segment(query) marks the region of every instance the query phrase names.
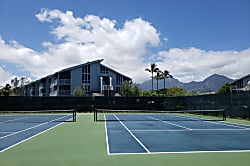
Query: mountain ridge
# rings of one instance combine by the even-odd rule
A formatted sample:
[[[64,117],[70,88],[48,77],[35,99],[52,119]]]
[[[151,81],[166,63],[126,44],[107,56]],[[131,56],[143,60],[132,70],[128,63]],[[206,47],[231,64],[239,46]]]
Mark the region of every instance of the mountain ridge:
[[[195,90],[196,91],[201,93],[206,92],[215,92],[219,90],[225,83],[229,83],[233,81],[235,81],[234,80],[223,75],[216,74],[212,74],[214,75],[209,76],[202,81],[193,81],[186,83],[184,83],[174,78],[170,79],[166,79],[166,88],[169,88],[175,86],[181,87],[186,90],[189,91]],[[151,90],[152,86],[152,80],[148,80],[139,85],[139,86],[141,90]],[[158,89],[162,89],[164,88],[164,80],[159,80],[158,83]],[[154,80],[154,90],[156,90],[157,88],[157,82],[158,81]]]

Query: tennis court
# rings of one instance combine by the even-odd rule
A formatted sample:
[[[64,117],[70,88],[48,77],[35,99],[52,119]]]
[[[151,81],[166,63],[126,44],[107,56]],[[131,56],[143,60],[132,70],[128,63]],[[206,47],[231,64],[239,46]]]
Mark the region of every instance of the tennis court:
[[[140,113],[143,111],[137,111],[137,114],[127,110],[119,111],[110,110],[112,111],[105,110],[106,114],[104,113],[106,130],[107,153],[111,155],[120,154],[147,154],[170,153],[190,153],[213,152],[245,152],[250,151],[250,126],[237,124],[211,119],[204,119],[204,116],[195,117],[183,114],[164,114],[161,112],[160,114],[144,113]],[[104,110],[99,110],[100,112],[104,112]],[[215,112],[217,110],[208,110]]]
[[[0,121],[1,128],[0,129],[0,152],[2,152],[23,142],[55,127],[63,123],[64,122],[71,121],[75,121],[76,119],[76,112],[73,110],[42,110],[40,111],[7,111],[1,112]]]
[[[25,141],[0,153],[0,166],[17,166],[38,165],[36,166],[73,165],[78,166],[83,165],[126,166],[136,166],[140,165],[147,166],[157,165],[162,166],[166,165],[179,166],[185,165],[188,166],[201,166],[199,165],[208,166],[212,165],[223,166],[233,166],[238,165],[245,166],[249,165],[250,152],[222,152],[216,153],[212,152],[198,153],[166,153],[154,154],[140,153],[140,155],[135,154],[123,155],[108,155],[107,150],[105,134],[105,122],[93,122],[93,115],[89,113],[77,113],[77,121],[73,123],[63,123],[54,128]],[[243,127],[250,125],[249,121],[239,120],[233,120],[236,124],[244,123]],[[131,121],[121,121],[127,124]],[[135,121],[133,122],[137,123],[140,121]],[[230,119],[226,121],[233,121]],[[153,122],[152,120],[147,123]],[[0,139],[0,145],[2,143]]]

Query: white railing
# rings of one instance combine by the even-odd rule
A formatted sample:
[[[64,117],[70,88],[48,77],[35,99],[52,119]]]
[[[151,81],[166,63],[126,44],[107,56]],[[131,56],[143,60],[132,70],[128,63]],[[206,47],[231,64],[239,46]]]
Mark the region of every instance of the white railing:
[[[69,79],[59,79],[59,84],[65,84],[63,85],[67,84],[65,85],[71,84],[71,80]]]
[[[58,82],[56,78],[55,80],[53,80],[50,84],[50,88],[51,88],[58,84]]]
[[[58,79],[56,79],[54,80],[50,83],[50,88],[51,88],[59,84],[64,85],[70,85],[71,84],[71,80],[69,79],[59,79],[59,82]]]
[[[113,90],[113,85],[103,85],[102,89],[103,91],[108,90]]]

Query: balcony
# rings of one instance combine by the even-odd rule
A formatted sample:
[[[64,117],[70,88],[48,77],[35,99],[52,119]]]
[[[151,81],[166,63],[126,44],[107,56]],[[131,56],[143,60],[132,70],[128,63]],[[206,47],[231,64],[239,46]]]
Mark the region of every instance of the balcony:
[[[102,90],[105,91],[113,90],[113,85],[103,85]]]
[[[69,90],[60,90],[58,95],[61,96],[70,96],[71,91]]]
[[[59,82],[58,79],[56,79],[52,81],[50,85],[50,88],[52,88],[57,85],[59,84],[60,85],[70,85],[71,84],[71,80],[69,79],[59,79]]]
[[[71,84],[71,80],[69,79],[59,79],[59,84],[64,85],[70,85]]]

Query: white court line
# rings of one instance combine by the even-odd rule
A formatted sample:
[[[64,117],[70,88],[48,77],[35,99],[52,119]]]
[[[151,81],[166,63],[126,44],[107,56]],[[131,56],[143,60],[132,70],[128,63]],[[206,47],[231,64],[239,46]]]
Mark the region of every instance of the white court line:
[[[15,121],[27,118],[28,117],[24,117],[22,118],[18,118],[4,121],[0,122],[0,123],[4,123],[8,122]]]
[[[2,134],[9,133],[13,133],[15,132],[11,132],[5,131],[7,132],[1,132],[0,130],[0,133],[4,133]]]
[[[21,142],[17,142],[17,143],[10,146],[4,149],[0,150],[0,153],[5,151],[24,142],[41,134],[50,130],[64,123],[65,122],[60,122],[62,123],[58,123],[58,124],[51,127],[36,134],[32,136],[20,141]],[[42,124],[48,124],[46,123],[52,122],[59,119],[69,116],[70,115],[66,115],[66,116],[52,120],[48,122]],[[16,134],[17,134],[17,132],[13,133]],[[21,133],[20,131],[19,133]]]
[[[165,129],[159,130],[161,129],[157,130],[149,130],[145,129],[139,130],[132,130],[130,131],[139,132],[167,132],[165,131],[169,132],[174,131],[174,132],[189,131],[244,131],[249,130],[250,132],[250,128],[238,129],[231,129],[226,128],[222,129],[194,129],[190,130],[184,129]]]
[[[121,122],[119,118],[115,115],[114,116],[121,124],[129,133],[142,147],[147,153],[151,153],[150,152],[146,146],[131,132],[126,126],[123,122]]]
[[[231,124],[223,123],[216,122],[210,121],[206,121],[207,123],[211,123],[225,126],[238,128],[241,129],[245,129],[247,128],[243,127]]]
[[[147,155],[151,154],[149,155],[154,154],[188,154],[203,153],[241,153],[250,152],[250,150],[226,150],[222,151],[187,151],[171,152],[158,152],[142,153],[112,153],[109,155],[143,155],[147,154]]]
[[[169,122],[161,120],[157,118],[152,118],[154,117],[149,116],[149,118],[160,121],[161,122],[173,125],[174,126],[175,126],[186,129],[187,130],[193,130],[193,129],[180,125],[178,125],[174,123]]]
[[[20,141],[21,142],[17,142],[17,143],[10,146],[4,149],[0,150],[0,153],[5,151],[15,146],[17,146],[17,145],[22,143],[26,141],[39,135],[52,129],[62,124],[63,123],[65,122],[62,122],[45,130],[32,136]]]
[[[110,155],[109,146],[109,141],[107,131],[107,126],[106,117],[104,114],[105,126],[105,134],[106,138],[107,150],[108,155]]]
[[[0,140],[8,137],[13,135],[18,134],[31,129],[44,125],[49,123],[63,118],[68,116],[70,115],[66,115],[66,116],[61,117],[47,122],[39,124],[35,126],[33,126],[29,128],[27,128],[23,130],[16,132],[13,133],[2,137],[0,137]]]
[[[187,117],[179,115],[170,115],[172,116],[183,117],[187,119],[196,120],[200,120],[205,123],[211,123],[225,126],[238,128],[243,129],[244,129],[248,126],[244,127],[241,127],[243,126],[245,125],[238,124],[238,125],[236,124],[232,124],[234,123],[228,124],[231,122],[227,123],[229,122],[221,122],[209,121],[205,121],[207,120],[203,118]],[[238,126],[240,125],[241,125],[242,126]]]

